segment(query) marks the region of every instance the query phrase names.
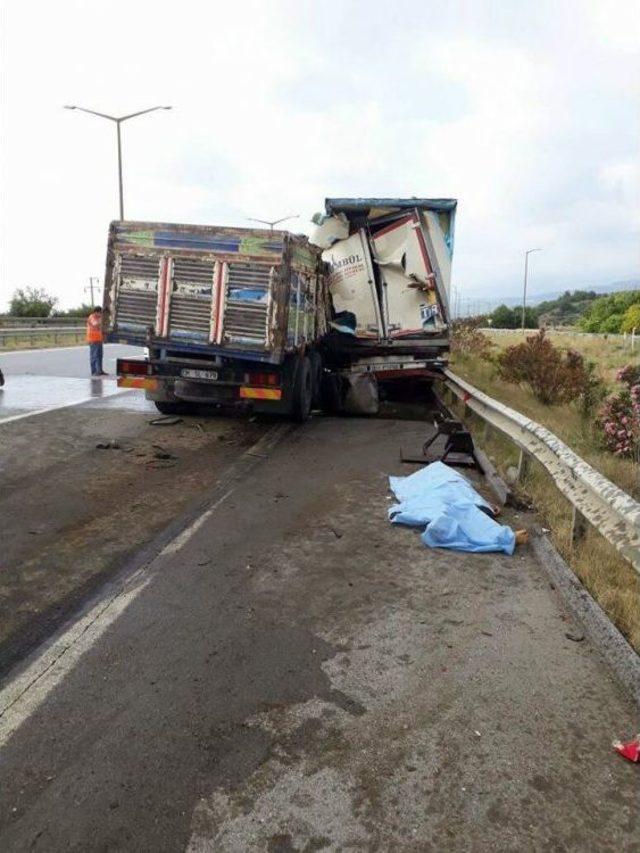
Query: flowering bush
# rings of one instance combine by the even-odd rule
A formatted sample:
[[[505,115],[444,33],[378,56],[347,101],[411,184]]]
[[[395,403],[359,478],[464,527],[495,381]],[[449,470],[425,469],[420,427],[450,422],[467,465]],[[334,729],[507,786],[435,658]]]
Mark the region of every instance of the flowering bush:
[[[636,385],[640,384],[640,365],[633,365],[629,364],[621,368],[616,373],[616,380],[630,388]]]
[[[640,462],[640,367],[633,365],[627,365],[616,373],[616,379],[627,387],[623,390],[611,395],[605,400],[599,415],[599,424],[603,432],[605,445],[616,455],[626,457],[632,457],[636,462]]]

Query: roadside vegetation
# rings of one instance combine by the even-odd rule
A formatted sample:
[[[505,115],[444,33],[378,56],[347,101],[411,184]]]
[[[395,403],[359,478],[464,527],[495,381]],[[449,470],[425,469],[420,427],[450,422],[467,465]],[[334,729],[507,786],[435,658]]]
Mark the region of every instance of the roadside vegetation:
[[[621,291],[607,295],[599,295],[593,291],[577,290],[572,292],[567,291],[557,299],[545,301],[525,309],[525,329],[546,328],[563,328],[574,327],[579,330],[593,333],[616,334],[630,332],[635,328],[640,332],[640,290]],[[497,329],[522,329],[522,306],[509,307],[503,303],[490,313],[481,318],[481,325]]]
[[[4,330],[7,334],[3,336],[0,351],[22,350],[74,345],[84,342],[84,330],[80,333],[62,332],[52,332],[48,326],[83,325],[83,319],[91,313],[92,306],[84,303],[74,308],[66,310],[57,309],[58,300],[43,288],[28,287],[15,289],[10,302],[9,313],[0,315],[0,330]],[[20,327],[34,327],[41,323],[43,328],[36,334],[20,334]]]
[[[636,499],[640,501],[640,360],[621,339],[589,338],[563,333],[532,332],[494,335],[481,333],[473,322],[461,322],[456,329],[452,351],[452,368],[475,386],[548,428],[597,470]],[[571,542],[571,508],[542,466],[532,463],[522,485],[551,531],[555,544],[589,590],[636,649],[640,650],[640,580],[634,569],[592,528],[578,545]],[[517,464],[518,452],[512,443],[492,431],[484,444],[504,474],[509,467]]]

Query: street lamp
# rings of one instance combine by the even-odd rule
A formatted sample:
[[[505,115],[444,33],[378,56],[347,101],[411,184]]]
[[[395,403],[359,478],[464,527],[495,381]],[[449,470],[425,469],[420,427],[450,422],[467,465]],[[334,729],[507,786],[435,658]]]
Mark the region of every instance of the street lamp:
[[[257,222],[269,226],[271,231],[274,231],[274,226],[290,219],[297,218],[299,217],[299,213],[295,215],[289,215],[273,221],[267,221],[255,218],[251,218],[247,217],[247,221]]]
[[[116,123],[117,131],[118,165],[119,187],[119,203],[120,221],[124,220],[123,195],[122,160],[121,137],[120,125],[127,120],[158,110],[171,110],[172,106],[157,106],[120,117],[116,117],[85,108],[73,105],[65,105],[64,109],[77,110],[107,119]]]
[[[523,289],[523,297],[522,320],[522,334],[526,333],[525,332],[525,321],[526,299],[527,292],[528,272],[528,258],[530,254],[536,251],[541,251],[541,248],[534,248],[526,251],[525,254],[524,282]]]

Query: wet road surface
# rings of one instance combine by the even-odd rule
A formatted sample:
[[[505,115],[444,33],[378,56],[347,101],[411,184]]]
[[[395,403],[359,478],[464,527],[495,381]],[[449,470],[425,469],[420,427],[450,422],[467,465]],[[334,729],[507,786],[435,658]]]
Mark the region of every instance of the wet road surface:
[[[316,418],[246,453],[255,465],[222,477],[204,512],[171,539],[163,538],[136,571],[92,603],[81,621],[72,624],[10,677],[0,695],[0,843],[2,850],[195,851],[407,850],[411,851],[638,850],[637,769],[611,751],[612,738],[636,732],[636,710],[588,643],[567,640],[571,621],[529,546],[512,556],[428,551],[414,531],[387,522],[387,475],[409,473],[398,461],[398,449],[422,446],[425,424],[386,420]]]
[[[0,390],[0,423],[9,418],[22,418],[33,413],[94,400],[93,405],[102,406],[143,409],[147,411],[156,411],[151,404],[145,403],[143,393],[118,390],[115,375],[117,357],[135,356],[142,357],[142,349],[114,344],[106,344],[104,352],[104,368],[110,375],[106,377],[92,378],[89,371],[88,348],[84,346],[0,353],[0,365],[5,377],[5,385]]]

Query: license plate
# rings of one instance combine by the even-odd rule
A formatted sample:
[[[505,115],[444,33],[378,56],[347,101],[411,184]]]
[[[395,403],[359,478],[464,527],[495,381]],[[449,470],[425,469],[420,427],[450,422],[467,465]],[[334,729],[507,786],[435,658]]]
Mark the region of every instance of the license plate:
[[[216,380],[218,379],[218,372],[210,370],[186,369],[182,369],[181,376],[185,378]]]

